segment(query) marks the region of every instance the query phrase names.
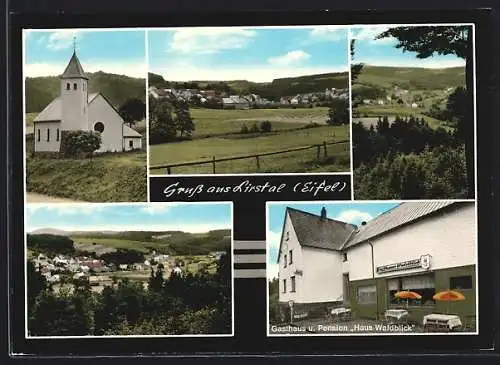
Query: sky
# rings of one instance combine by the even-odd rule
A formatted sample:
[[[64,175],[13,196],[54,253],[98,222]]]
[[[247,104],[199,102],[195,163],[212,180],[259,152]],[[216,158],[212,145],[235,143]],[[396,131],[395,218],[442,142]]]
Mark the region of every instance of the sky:
[[[225,27],[196,27],[164,30],[148,31],[149,71],[163,76],[168,81],[213,80],[247,80],[257,82],[269,82],[276,78],[348,71],[348,48],[347,29],[334,26],[318,26],[314,27],[259,28]]]
[[[273,278],[278,276],[278,268],[277,261],[280,242],[284,220],[286,208],[289,207],[319,215],[323,206],[327,211],[327,217],[333,219],[357,225],[364,221],[368,222],[384,212],[396,207],[398,203],[391,202],[383,203],[363,203],[337,202],[328,204],[320,203],[299,203],[295,204],[277,203],[268,205],[268,225],[266,241],[269,255],[267,265],[268,278]]]
[[[443,68],[461,66],[465,66],[465,60],[452,55],[434,55],[426,59],[418,59],[415,52],[404,52],[400,49],[394,48],[397,43],[396,38],[385,38],[378,40],[375,39],[376,36],[388,29],[388,27],[374,26],[364,26],[361,28],[351,28],[351,38],[355,39],[355,53],[353,62],[377,66],[408,67]]]
[[[170,203],[116,204],[111,205],[101,204],[87,204],[28,204],[26,213],[27,221],[27,233],[42,228],[49,228],[68,231],[135,231],[139,230],[162,231],[174,230],[195,233],[201,233],[219,229],[232,229],[232,207],[230,203]]]
[[[76,37],[76,48],[79,59],[85,72],[95,72],[100,71],[140,78],[146,78],[145,41],[145,32],[140,30],[111,31],[95,30],[80,30],[67,29],[58,31],[32,30],[27,30],[25,34],[25,76],[29,77],[48,76],[54,76],[62,74],[73,52],[73,38]]]

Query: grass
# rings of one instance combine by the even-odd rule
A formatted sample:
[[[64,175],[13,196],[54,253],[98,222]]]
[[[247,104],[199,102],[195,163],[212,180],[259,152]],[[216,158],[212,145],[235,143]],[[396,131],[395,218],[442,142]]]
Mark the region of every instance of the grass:
[[[183,161],[195,161],[216,158],[241,156],[281,150],[327,142],[349,139],[349,126],[322,126],[320,127],[291,131],[285,130],[275,134],[267,135],[263,134],[257,137],[241,139],[222,138],[218,137],[158,145],[150,146],[150,165],[181,163]],[[310,166],[310,162],[316,160],[316,149],[294,152],[279,155],[269,156],[260,158],[261,171],[266,172],[294,172],[307,171],[315,166]],[[216,164],[217,173],[230,172],[256,172],[256,163],[255,159],[245,159]],[[332,170],[339,171],[349,171],[349,143],[341,145],[328,146],[329,155],[338,157]],[[211,164],[175,168],[173,173],[212,173]],[[164,171],[152,169],[152,173],[162,174]]]
[[[91,160],[54,159],[28,156],[27,161],[27,191],[57,197],[66,198],[79,201],[94,202],[138,202],[147,200],[146,152],[135,152],[108,154],[99,155]]]
[[[83,245],[87,251],[91,250],[93,246],[88,246],[88,244],[96,243],[95,247],[95,251],[98,251],[104,247],[107,247],[115,249],[131,249],[145,253],[149,252],[149,249],[158,249],[166,244],[157,243],[153,242],[146,242],[116,238],[88,237],[77,236],[79,237],[72,237],[73,242],[74,241],[77,248],[82,248]]]
[[[235,133],[239,133],[244,123],[249,129],[255,122],[258,127],[261,121],[268,120],[272,122],[273,130],[281,130],[297,128],[312,122],[321,123],[326,123],[328,108],[324,107],[313,108],[291,109],[287,108],[275,109],[224,110],[222,109],[214,109],[192,108],[190,111],[196,127],[193,138],[200,138],[220,134]]]

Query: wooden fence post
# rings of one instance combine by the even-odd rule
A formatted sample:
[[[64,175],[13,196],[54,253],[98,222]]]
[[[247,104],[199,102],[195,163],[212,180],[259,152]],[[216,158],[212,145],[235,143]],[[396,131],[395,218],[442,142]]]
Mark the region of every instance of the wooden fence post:
[[[171,168],[169,165],[167,168],[167,174],[171,174]]]
[[[213,174],[217,173],[216,172],[216,165],[215,156],[213,156],[213,162],[212,160],[213,170]]]
[[[316,145],[316,154],[317,156],[316,155],[318,162],[320,159],[320,151],[321,145],[317,144],[319,145]]]
[[[260,166],[259,155],[256,155],[256,161],[257,171],[260,171]]]
[[[327,157],[327,148],[326,141],[323,142],[324,153],[324,157]]]

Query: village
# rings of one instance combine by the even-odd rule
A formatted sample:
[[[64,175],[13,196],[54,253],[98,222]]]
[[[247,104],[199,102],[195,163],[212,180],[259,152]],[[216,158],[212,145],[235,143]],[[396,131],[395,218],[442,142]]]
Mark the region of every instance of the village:
[[[107,286],[111,286],[121,279],[140,281],[146,286],[152,269],[163,266],[165,279],[173,274],[182,275],[206,270],[211,271],[225,252],[214,251],[207,255],[187,256],[174,256],[158,253],[154,250],[144,256],[144,261],[127,264],[117,264],[77,253],[75,256],[59,254],[53,257],[40,253],[33,258],[34,267],[57,292],[63,288],[72,290],[74,282],[78,280],[87,280],[94,292],[100,292]]]
[[[327,88],[322,92],[315,92],[298,94],[290,96],[283,96],[276,100],[270,100],[257,94],[251,93],[242,95],[232,94],[223,91],[211,90],[190,89],[158,88],[154,86],[149,86],[149,94],[156,99],[166,99],[173,97],[179,100],[183,100],[194,106],[210,108],[239,109],[267,108],[307,106],[311,107],[318,106],[325,102],[336,100],[347,100],[349,97],[348,89]]]

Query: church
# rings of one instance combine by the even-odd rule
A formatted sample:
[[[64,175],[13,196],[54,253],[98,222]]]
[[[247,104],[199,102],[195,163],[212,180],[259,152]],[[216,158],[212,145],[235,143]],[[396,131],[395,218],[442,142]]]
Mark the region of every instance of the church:
[[[101,147],[95,152],[116,152],[136,150],[142,148],[142,135],[126,125],[119,113],[102,93],[88,93],[88,79],[74,49],[71,59],[60,78],[60,96],[52,101],[34,120],[34,128],[35,152],[60,152],[62,133],[66,131],[94,131],[101,133]]]

